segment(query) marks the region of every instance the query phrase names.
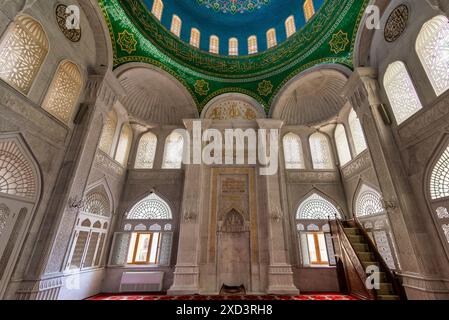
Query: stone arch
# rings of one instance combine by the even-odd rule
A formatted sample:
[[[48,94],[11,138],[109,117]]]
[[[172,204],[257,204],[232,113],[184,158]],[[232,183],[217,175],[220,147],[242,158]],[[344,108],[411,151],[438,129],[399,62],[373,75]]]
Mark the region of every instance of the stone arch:
[[[92,194],[96,193],[101,195],[108,201],[109,213],[112,217],[115,211],[115,201],[108,182],[106,178],[104,177],[89,185],[89,186],[84,193],[86,197]]]
[[[266,118],[263,106],[254,98],[245,94],[239,93],[225,93],[218,96],[209,101],[203,109],[201,113],[201,118],[205,119],[222,120],[254,120],[260,118]],[[221,109],[218,113],[213,111]]]
[[[385,213],[385,209],[383,208],[382,199],[382,193],[376,187],[369,183],[361,179],[360,179],[357,187],[353,197],[352,208],[352,212],[354,217],[366,217],[370,214],[361,214],[359,213],[362,208],[360,207],[362,204],[358,202],[361,201],[361,197],[366,193],[365,197],[372,198],[370,199],[377,202],[373,204],[377,212],[373,212],[372,214],[378,214]],[[370,192],[372,195],[372,197],[369,196]]]
[[[163,220],[173,220],[174,218],[173,210],[173,206],[168,199],[155,190],[153,190],[148,193],[146,193],[140,196],[128,206],[128,208],[124,213],[124,217],[122,217],[126,220],[130,220],[129,215],[134,208],[136,208],[137,205],[153,195],[156,196],[159,201],[163,203],[164,206],[168,209],[170,218],[166,219],[160,219]]]
[[[337,216],[340,219],[344,218],[341,214],[340,210],[339,209],[340,207],[333,199],[317,188],[312,188],[306,195],[302,197],[300,201],[299,200],[296,206],[294,212],[295,216],[295,220],[304,220],[300,215],[301,206],[311,199],[316,195],[318,196],[332,206],[336,210]],[[327,216],[322,218],[327,220]]]

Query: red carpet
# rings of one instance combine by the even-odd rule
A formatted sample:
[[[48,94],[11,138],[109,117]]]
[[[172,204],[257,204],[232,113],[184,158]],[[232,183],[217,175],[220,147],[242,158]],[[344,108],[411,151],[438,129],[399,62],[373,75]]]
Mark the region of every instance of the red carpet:
[[[143,295],[117,294],[113,295],[101,294],[88,299],[89,300],[129,301],[162,301],[173,300],[192,301],[235,300],[260,301],[263,300],[286,300],[309,301],[346,301],[359,300],[351,296],[336,294],[315,294],[295,296],[256,295],[238,296],[202,296],[198,295],[190,296],[179,296],[155,295]]]

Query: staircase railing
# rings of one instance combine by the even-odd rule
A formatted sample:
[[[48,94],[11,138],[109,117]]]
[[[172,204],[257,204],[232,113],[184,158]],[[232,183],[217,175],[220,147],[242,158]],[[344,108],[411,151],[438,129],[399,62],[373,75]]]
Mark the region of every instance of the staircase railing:
[[[355,218],[351,220],[360,231],[366,240],[369,247],[371,251],[379,262],[382,270],[386,275],[387,280],[391,283],[396,294],[403,300],[407,300],[405,292],[401,282],[395,272],[391,270],[378,250],[374,242],[371,238],[358,220]]]
[[[335,220],[330,222],[332,231],[332,225],[335,229],[335,232],[331,232],[338,237],[339,249],[339,253],[338,255],[343,265],[347,288],[350,293],[364,299],[377,300],[377,294],[375,290],[367,288],[366,284],[368,277],[364,265],[355,251],[344,230],[343,222],[335,216]],[[357,275],[359,281],[358,288],[356,288],[350,273],[353,269]],[[351,261],[347,261],[348,258]]]

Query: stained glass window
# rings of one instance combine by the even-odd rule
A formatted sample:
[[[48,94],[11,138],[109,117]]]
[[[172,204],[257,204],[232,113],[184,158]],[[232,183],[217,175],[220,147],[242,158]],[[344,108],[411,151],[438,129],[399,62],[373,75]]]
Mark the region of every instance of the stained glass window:
[[[173,15],[171,27],[171,32],[178,37],[180,37],[181,33],[182,21],[177,15]]]
[[[290,16],[286,21],[285,23],[286,33],[287,39],[296,33],[296,29],[295,20],[294,16]]]
[[[161,20],[164,7],[164,5],[162,1],[160,0],[154,0],[153,6],[152,8],[152,12],[155,17],[159,20]]]
[[[87,213],[102,216],[110,216],[111,212],[110,203],[108,197],[102,192],[90,192],[85,198],[81,211]]]
[[[33,199],[36,197],[37,188],[37,184],[33,170],[28,160],[16,144],[12,141],[0,141],[0,193]]]
[[[132,141],[132,130],[129,124],[124,124],[126,125],[123,125],[118,144],[116,153],[115,160],[124,166],[128,165],[127,164],[130,149]]]
[[[283,139],[284,154],[285,160],[286,169],[305,169],[305,165],[303,152],[302,145],[300,138],[296,135],[292,133],[288,133],[290,134],[285,135]]]
[[[391,105],[392,110],[395,116],[397,122],[399,125],[423,108],[416,91],[409,74],[404,63],[400,61],[396,61],[388,66],[384,79],[384,86]]]
[[[48,40],[42,26],[36,21],[30,17],[26,16],[19,16],[11,25],[4,35],[0,42],[0,78],[24,94],[28,94],[32,84],[48,52]]]
[[[277,44],[277,40],[276,31],[273,27],[272,29],[268,30],[266,34],[267,38],[267,45],[268,49],[275,47]]]
[[[352,159],[345,128],[343,124],[338,124],[335,131],[335,139],[339,158],[340,162],[340,165],[343,166],[351,161]]]
[[[99,145],[100,150],[110,155],[111,155],[113,151],[111,150],[117,125],[117,115],[116,113],[113,109],[109,114],[107,118],[103,128],[102,133],[100,140]]]
[[[315,13],[315,9],[314,5],[313,0],[306,0],[304,3],[303,10],[304,8],[304,13],[306,22],[310,20],[314,15]]]
[[[433,87],[437,95],[440,95],[449,89],[449,22],[447,16],[439,15],[424,24],[418,36],[416,43],[416,50]]]
[[[81,89],[82,82],[79,68],[73,63],[66,60],[61,63],[57,71],[46,97],[42,106],[48,112],[63,122],[67,124],[71,119],[75,105],[78,99]]]
[[[236,38],[230,38],[229,41],[229,55],[232,56],[237,56],[239,54],[238,39]]]
[[[336,217],[340,219],[341,216],[337,208],[330,202],[318,194],[314,193],[302,202],[297,211],[296,219],[301,220],[327,220],[328,218],[333,219]]]
[[[355,205],[355,215],[358,217],[373,215],[382,213],[385,211],[383,207],[381,194],[372,188],[365,185],[363,185],[359,191]]]
[[[432,171],[430,182],[430,190],[432,200],[439,199],[449,197],[449,145],[439,159],[435,165]]]
[[[217,54],[219,54],[219,38],[217,36],[213,35],[210,38],[210,47],[209,49],[210,53]]]
[[[200,35],[201,35],[199,30],[195,28],[192,28],[191,31],[190,44],[195,47],[199,48],[200,44]]]
[[[248,38],[248,53],[250,54],[254,54],[258,52],[258,45],[257,38],[256,36],[252,36]]]
[[[136,204],[127,215],[127,219],[134,220],[168,220],[172,219],[172,215],[171,210],[167,203],[155,194],[153,193],[143,199]]]
[[[318,170],[319,169],[334,169],[333,163],[329,141],[326,135],[318,132],[310,136],[310,144],[311,154],[313,162],[313,168]]]
[[[356,111],[352,110],[349,116],[348,120],[354,144],[356,155],[358,155],[367,149],[367,146],[363,130],[359,119],[357,116]]]
[[[151,169],[153,168],[157,145],[157,137],[153,133],[149,132],[141,137],[137,151],[135,165],[135,169]]]
[[[163,169],[180,169],[182,166],[183,155],[184,139],[182,135],[174,131],[167,139],[166,141],[164,155],[163,165]]]

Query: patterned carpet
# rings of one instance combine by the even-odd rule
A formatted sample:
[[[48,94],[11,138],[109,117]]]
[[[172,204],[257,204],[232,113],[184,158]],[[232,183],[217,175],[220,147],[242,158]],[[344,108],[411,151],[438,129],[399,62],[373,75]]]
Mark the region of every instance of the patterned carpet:
[[[336,294],[315,294],[295,296],[281,296],[269,295],[225,296],[202,296],[198,295],[190,296],[179,296],[155,295],[139,295],[119,294],[111,295],[101,294],[90,298],[88,300],[128,301],[168,301],[172,300],[181,301],[220,301],[224,300],[243,301],[285,301],[289,300],[306,301],[352,301],[357,299],[351,296]]]

